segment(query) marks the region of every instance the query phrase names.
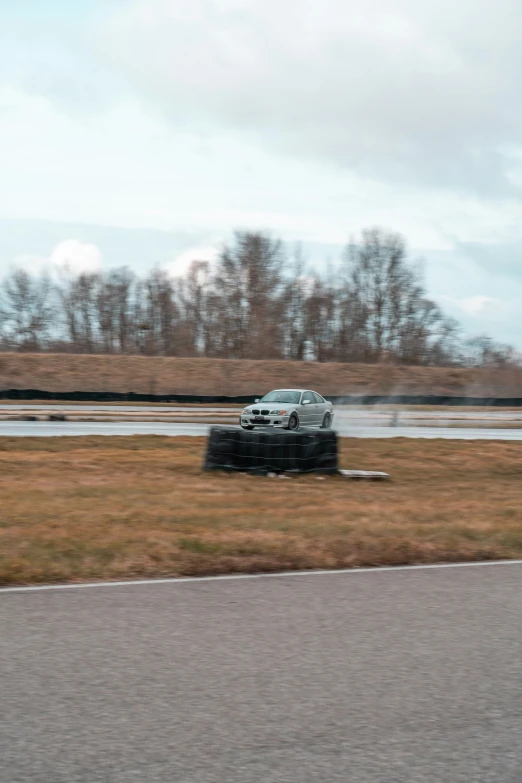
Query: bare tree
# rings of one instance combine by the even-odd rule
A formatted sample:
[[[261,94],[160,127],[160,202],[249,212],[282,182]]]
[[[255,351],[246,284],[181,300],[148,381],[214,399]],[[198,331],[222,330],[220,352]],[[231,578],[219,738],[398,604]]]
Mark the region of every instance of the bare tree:
[[[209,320],[210,316],[209,305],[213,294],[213,282],[210,264],[208,262],[195,260],[191,264],[184,278],[178,280],[178,299],[182,314],[184,352],[193,356],[210,354],[213,342]]]
[[[433,336],[438,333],[443,317],[437,305],[426,297],[420,270],[408,263],[404,240],[400,235],[374,228],[363,231],[361,244],[352,243],[347,247],[343,272],[344,287],[341,299],[341,346],[345,356],[349,349],[350,336],[355,342],[357,359],[373,362],[396,361],[407,363],[428,363],[433,356],[432,349]]]
[[[81,273],[76,276],[65,273],[56,285],[56,290],[58,301],[61,306],[61,313],[65,330],[64,339],[69,345],[71,350],[77,353],[93,353],[98,349],[99,337],[97,323],[97,308],[98,294],[101,284],[101,276],[97,273]]]
[[[111,271],[102,276],[96,294],[96,311],[101,342],[104,352],[109,353],[124,353],[130,350],[132,346],[131,332],[132,318],[132,295],[135,278],[132,272],[125,266]]]
[[[315,281],[307,274],[306,265],[300,244],[295,249],[289,272],[290,278],[284,287],[281,299],[282,315],[282,325],[281,352],[284,358],[295,360],[304,360],[308,336],[306,324],[305,304]]]
[[[495,342],[492,338],[486,335],[478,335],[465,341],[463,347],[463,363],[468,366],[473,367],[490,367],[499,368],[511,366],[517,362],[517,358],[513,347],[505,344]]]
[[[222,307],[222,343],[224,355],[230,358],[242,358],[248,355],[260,358],[270,358],[280,355],[277,344],[282,308],[286,258],[281,242],[259,232],[238,232],[231,244],[225,247],[219,260],[215,281],[215,288]]]
[[[173,356],[178,354],[180,345],[179,328],[180,317],[179,310],[176,300],[174,283],[164,270],[155,269],[142,281],[138,281],[135,288],[134,301],[134,340],[139,352],[151,355],[162,355]]]
[[[0,286],[0,340],[3,348],[34,351],[50,349],[74,352],[139,353],[150,355],[303,360],[504,367],[520,362],[513,349],[482,335],[463,342],[458,324],[444,315],[439,306],[427,296],[420,267],[410,263],[402,236],[374,227],[363,232],[360,240],[349,243],[339,268],[319,273],[309,271],[299,245],[290,258],[282,242],[262,232],[238,232],[223,249],[216,265],[194,259],[186,274],[174,279],[158,268],[139,279],[126,267],[95,274],[64,273],[53,286],[46,276],[32,276],[22,269],[11,272]]]
[[[314,359],[321,362],[332,360],[336,358],[333,352],[335,340],[336,321],[335,317],[336,311],[335,292],[322,281],[317,278],[313,280],[313,285],[304,305],[306,341],[309,345]]]
[[[42,350],[49,335],[52,322],[53,311],[52,302],[52,288],[49,278],[45,275],[37,277],[31,275],[23,269],[15,269],[5,279],[2,286],[3,304],[2,309],[6,342],[19,350],[32,351]]]

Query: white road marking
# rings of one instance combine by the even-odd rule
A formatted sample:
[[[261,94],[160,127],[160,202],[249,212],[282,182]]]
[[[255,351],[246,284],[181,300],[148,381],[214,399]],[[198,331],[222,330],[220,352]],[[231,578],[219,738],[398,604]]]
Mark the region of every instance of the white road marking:
[[[298,571],[252,574],[241,574],[195,577],[181,577],[156,579],[57,584],[26,586],[20,586],[0,588],[0,593],[21,592],[119,587],[154,586],[168,584],[174,584],[181,585],[191,583],[221,581],[235,581],[253,579],[267,579],[296,577],[351,575],[368,574],[377,573],[426,570],[515,565],[522,565],[522,560],[499,560],[471,562],[396,566],[390,566],[325,570]]]

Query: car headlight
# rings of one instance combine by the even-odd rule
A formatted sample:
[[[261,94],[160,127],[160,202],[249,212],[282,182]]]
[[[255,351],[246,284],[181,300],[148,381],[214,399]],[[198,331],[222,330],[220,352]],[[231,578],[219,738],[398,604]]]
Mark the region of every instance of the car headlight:
[[[247,409],[243,409],[245,410],[242,410],[241,415],[249,415],[250,413],[251,412]]]
[[[274,410],[270,412],[270,415],[286,415],[286,410]]]

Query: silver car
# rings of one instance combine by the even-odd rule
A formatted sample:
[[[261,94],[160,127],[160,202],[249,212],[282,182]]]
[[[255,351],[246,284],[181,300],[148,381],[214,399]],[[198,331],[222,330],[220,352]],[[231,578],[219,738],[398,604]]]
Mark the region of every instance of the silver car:
[[[243,429],[252,430],[257,426],[266,427],[278,427],[293,430],[303,427],[317,427],[330,429],[333,418],[333,405],[316,392],[310,390],[294,389],[280,389],[272,391],[251,405],[245,407],[240,416],[240,424]]]

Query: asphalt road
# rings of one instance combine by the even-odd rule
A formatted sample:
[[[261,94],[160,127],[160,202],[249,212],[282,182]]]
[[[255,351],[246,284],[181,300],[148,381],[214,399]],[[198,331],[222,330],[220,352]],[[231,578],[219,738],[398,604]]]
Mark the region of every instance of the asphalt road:
[[[518,783],[522,778],[522,564],[476,567],[303,576],[28,592],[0,592],[0,783],[337,783]]]
[[[48,422],[0,421],[0,436],[71,436],[102,435],[115,436],[153,434],[171,436],[206,436],[211,425],[198,423],[144,422]],[[339,435],[363,438],[389,438],[393,437],[463,439],[476,440],[522,440],[522,429],[503,429],[472,427],[462,428],[399,426],[367,425],[340,419],[335,422],[334,427]]]

